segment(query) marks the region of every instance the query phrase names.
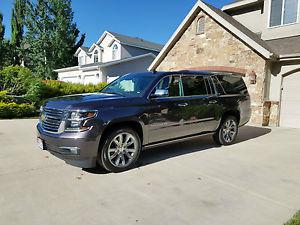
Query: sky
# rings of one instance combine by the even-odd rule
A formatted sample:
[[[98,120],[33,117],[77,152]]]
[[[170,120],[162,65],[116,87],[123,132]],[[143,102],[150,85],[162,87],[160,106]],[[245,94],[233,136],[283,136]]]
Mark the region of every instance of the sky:
[[[84,46],[90,46],[99,39],[102,33],[106,30],[126,35],[140,38],[161,44],[165,44],[196,2],[196,0],[72,0],[72,5],[74,13],[74,19],[80,31],[86,35]],[[0,11],[3,15],[6,29],[5,37],[10,39],[10,19],[13,0],[0,0]],[[234,1],[232,0],[206,0],[206,2],[220,8],[224,5]]]

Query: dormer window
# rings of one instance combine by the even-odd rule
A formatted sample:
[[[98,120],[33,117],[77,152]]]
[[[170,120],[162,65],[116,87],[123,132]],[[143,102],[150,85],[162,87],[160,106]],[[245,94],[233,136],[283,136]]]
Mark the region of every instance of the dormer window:
[[[112,59],[115,60],[117,59],[118,53],[118,45],[115,44],[112,49]]]
[[[84,59],[85,61],[84,56],[80,56],[78,59],[78,63],[79,65],[83,65],[84,63]]]
[[[270,17],[269,26],[271,27],[285,25],[295,23],[298,21],[299,0],[271,0]]]
[[[100,62],[99,61],[99,54],[98,50],[95,50],[94,53],[94,63]]]
[[[196,33],[197,35],[204,34],[205,32],[205,18],[206,17],[202,16],[198,19],[197,24]]]

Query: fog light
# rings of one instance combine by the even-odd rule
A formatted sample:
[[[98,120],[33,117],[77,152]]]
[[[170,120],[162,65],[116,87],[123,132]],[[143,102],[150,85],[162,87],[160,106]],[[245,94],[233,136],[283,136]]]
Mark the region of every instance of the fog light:
[[[60,147],[59,150],[60,148],[59,152],[63,154],[78,155],[80,154],[80,148],[76,147]]]

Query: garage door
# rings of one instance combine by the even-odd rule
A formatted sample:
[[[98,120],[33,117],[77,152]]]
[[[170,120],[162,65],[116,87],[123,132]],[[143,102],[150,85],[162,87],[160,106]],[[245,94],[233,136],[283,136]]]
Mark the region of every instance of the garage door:
[[[300,72],[298,72],[287,76],[283,78],[283,87],[282,94],[281,109],[280,122],[280,126],[285,127],[289,127],[300,128]]]

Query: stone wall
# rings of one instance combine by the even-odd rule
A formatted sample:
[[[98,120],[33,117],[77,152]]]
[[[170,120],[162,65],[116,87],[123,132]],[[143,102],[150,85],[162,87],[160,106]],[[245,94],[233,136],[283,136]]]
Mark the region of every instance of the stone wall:
[[[194,68],[197,67],[217,67],[235,68],[238,70],[245,71],[245,81],[251,96],[252,106],[252,116],[249,124],[259,125],[263,125],[263,105],[264,95],[265,77],[267,65],[265,60],[234,36],[216,22],[209,16],[201,11],[181,37],[163,60],[156,70],[161,71],[169,71]],[[198,18],[202,16],[205,16],[205,30],[204,34],[197,35],[196,29]],[[254,73],[257,75],[256,84],[250,84],[250,79],[249,74]]]

